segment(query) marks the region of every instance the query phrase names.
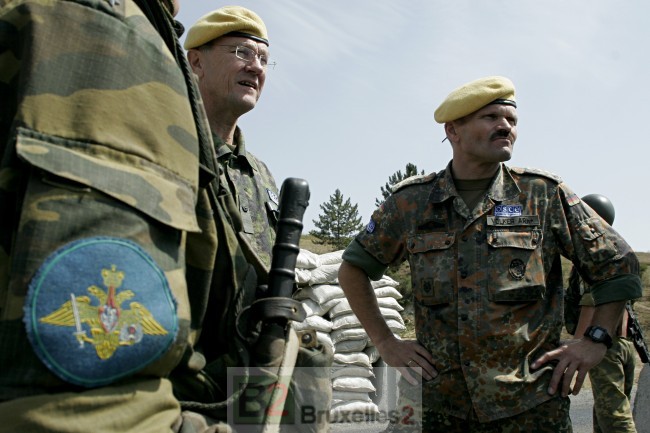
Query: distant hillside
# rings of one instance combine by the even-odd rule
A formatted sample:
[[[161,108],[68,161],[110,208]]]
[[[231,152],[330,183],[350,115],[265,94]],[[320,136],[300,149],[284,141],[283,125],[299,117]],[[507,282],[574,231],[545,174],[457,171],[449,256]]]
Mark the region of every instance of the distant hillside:
[[[300,248],[307,250],[316,254],[322,254],[335,251],[331,246],[327,245],[320,245],[316,243],[317,239],[313,236],[309,235],[302,235],[300,242]]]

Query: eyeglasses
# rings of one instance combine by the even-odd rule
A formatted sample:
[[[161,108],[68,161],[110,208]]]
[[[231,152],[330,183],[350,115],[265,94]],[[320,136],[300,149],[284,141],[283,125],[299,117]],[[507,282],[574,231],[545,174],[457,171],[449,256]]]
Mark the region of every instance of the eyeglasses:
[[[236,57],[248,63],[254,62],[255,58],[259,59],[260,64],[264,70],[270,66],[272,70],[276,66],[276,62],[269,63],[268,55],[264,54],[260,54],[251,48],[241,45],[217,45],[220,46],[229,47],[235,49],[234,53]]]

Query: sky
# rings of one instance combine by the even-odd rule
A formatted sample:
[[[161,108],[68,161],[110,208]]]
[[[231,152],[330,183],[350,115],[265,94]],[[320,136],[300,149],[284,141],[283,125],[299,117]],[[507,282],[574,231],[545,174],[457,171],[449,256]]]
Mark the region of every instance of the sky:
[[[278,65],[267,73],[265,88],[255,109],[239,118],[247,149],[267,163],[279,187],[287,177],[303,178],[310,184],[310,203],[305,213],[303,234],[315,228],[313,223],[323,211],[319,208],[337,189],[357,207],[365,226],[388,178],[411,162],[427,173],[445,169],[452,155],[442,127],[433,120],[433,112],[452,90],[465,83],[488,75],[502,75],[514,81],[518,106],[518,136],[509,166],[541,168],[557,175],[579,196],[595,193],[606,195],[617,208],[614,226],[637,252],[650,252],[650,199],[646,195],[650,178],[650,141],[643,129],[650,123],[650,2],[643,0],[245,0],[233,3],[198,0],[181,0],[181,9],[176,18],[188,28],[200,17],[218,7],[237,4],[255,11],[266,23],[270,41],[270,57]]]

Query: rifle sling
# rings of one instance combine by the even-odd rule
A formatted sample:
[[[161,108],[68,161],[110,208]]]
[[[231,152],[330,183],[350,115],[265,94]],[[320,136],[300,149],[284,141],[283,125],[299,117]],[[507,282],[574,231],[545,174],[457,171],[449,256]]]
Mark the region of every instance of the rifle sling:
[[[304,321],[306,317],[304,309],[299,301],[290,298],[278,297],[270,297],[256,300],[251,306],[251,315],[262,322],[271,321],[275,321],[279,319],[288,321],[289,320],[300,322]]]

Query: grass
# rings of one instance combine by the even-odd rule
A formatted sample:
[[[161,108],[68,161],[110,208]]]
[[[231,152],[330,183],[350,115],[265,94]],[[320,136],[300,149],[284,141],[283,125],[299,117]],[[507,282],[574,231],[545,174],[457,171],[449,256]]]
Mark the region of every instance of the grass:
[[[313,236],[309,235],[302,235],[300,242],[300,248],[305,249],[313,253],[318,254],[322,254],[335,251],[335,249],[328,245],[322,245],[317,243],[317,239]]]

